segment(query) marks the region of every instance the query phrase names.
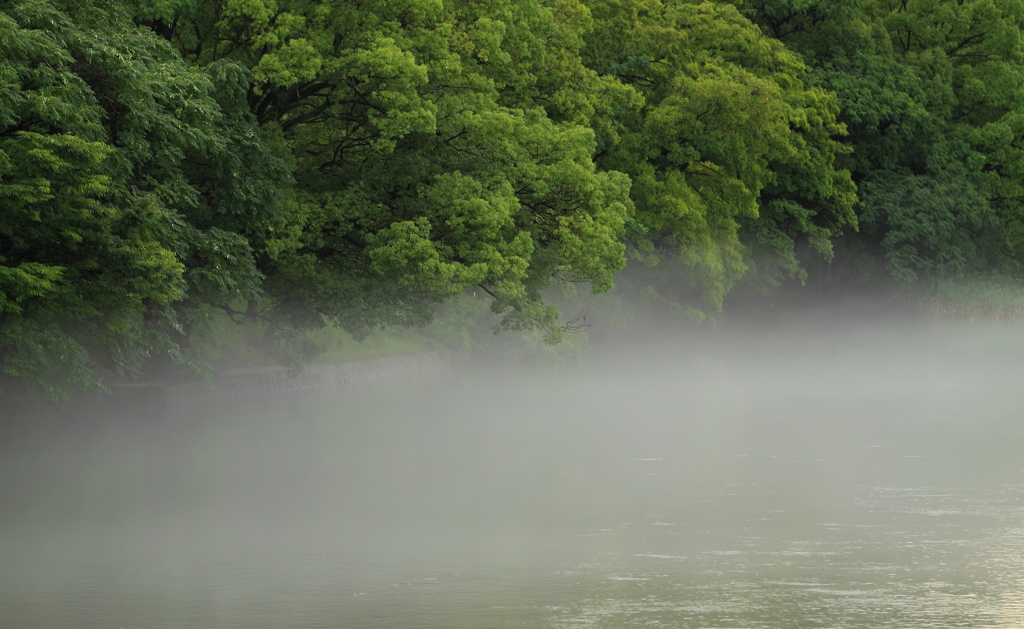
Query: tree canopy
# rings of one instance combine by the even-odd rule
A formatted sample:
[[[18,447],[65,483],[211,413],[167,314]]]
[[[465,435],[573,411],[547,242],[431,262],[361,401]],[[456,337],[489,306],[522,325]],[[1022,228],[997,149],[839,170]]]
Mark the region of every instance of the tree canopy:
[[[583,282],[602,293],[627,263],[666,296],[715,311],[738,282],[763,292],[808,278],[801,255],[830,261],[839,242],[882,260],[892,281],[908,286],[927,278],[977,272],[1019,273],[1024,259],[1024,0],[398,0],[158,0],[15,0],[0,7],[0,371],[60,397],[74,390],[100,390],[106,374],[132,375],[152,360],[202,370],[201,336],[215,313],[265,324],[284,361],[302,360],[316,351],[303,332],[333,323],[360,337],[377,327],[426,324],[437,305],[470,289],[489,294],[498,330],[540,330],[552,344],[562,337],[561,314],[544,296],[553,282]]]

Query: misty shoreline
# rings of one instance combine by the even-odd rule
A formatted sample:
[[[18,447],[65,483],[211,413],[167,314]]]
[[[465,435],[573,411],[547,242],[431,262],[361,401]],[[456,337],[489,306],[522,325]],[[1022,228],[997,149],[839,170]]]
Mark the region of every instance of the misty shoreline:
[[[514,368],[516,364],[530,369],[551,361],[581,366],[612,354],[652,351],[660,344],[652,337],[667,336],[685,338],[692,351],[702,353],[735,335],[750,343],[771,345],[772,336],[791,334],[795,328],[820,331],[844,319],[868,326],[897,324],[908,329],[947,325],[1019,325],[1021,321],[1017,316],[994,316],[938,307],[921,301],[905,300],[885,291],[871,291],[822,300],[785,300],[774,303],[759,302],[757,306],[737,300],[711,320],[694,321],[648,309],[634,309],[627,324],[608,324],[600,309],[592,313],[600,323],[588,329],[580,354],[558,357],[542,354],[511,355],[481,347],[469,348],[445,347],[322,364],[306,364],[298,373],[283,365],[221,369],[208,379],[199,378],[166,380],[152,377],[138,380],[108,382],[109,394],[97,396],[81,394],[64,403],[47,402],[39,392],[27,388],[3,391],[5,420],[26,420],[36,416],[70,416],[83,409],[97,410],[155,405],[170,412],[191,408],[197,405],[247,400],[274,395],[333,388],[354,382],[407,377],[418,373],[450,368],[465,361]]]
[[[28,392],[8,396],[9,419],[28,418],[36,415],[72,416],[86,409],[90,411],[114,410],[135,407],[154,407],[163,412],[179,412],[202,404],[236,402],[274,395],[316,390],[329,390],[352,383],[413,376],[417,373],[447,368],[457,363],[454,354],[443,350],[426,350],[417,352],[326,364],[306,365],[300,373],[291,372],[287,366],[277,366],[249,369],[228,369],[215,374],[210,380],[170,381],[153,380],[110,384],[109,395],[76,398],[64,404],[47,403]]]

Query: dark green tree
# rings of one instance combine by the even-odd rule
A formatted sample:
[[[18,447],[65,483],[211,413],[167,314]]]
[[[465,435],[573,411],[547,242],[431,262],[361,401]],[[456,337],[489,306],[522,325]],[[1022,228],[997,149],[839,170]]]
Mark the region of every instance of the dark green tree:
[[[257,295],[260,280],[247,239],[237,229],[254,214],[272,212],[273,195],[263,178],[275,165],[257,150],[251,132],[240,130],[238,116],[222,108],[217,97],[230,100],[225,67],[205,73],[189,67],[169,45],[146,28],[135,28],[126,14],[89,5],[64,7],[55,2],[32,0],[7,5],[0,15],[0,367],[4,374],[40,384],[51,397],[62,397],[73,389],[100,390],[102,371],[133,374],[145,359],[159,355],[184,364],[194,362],[188,351],[189,328],[210,304]],[[288,176],[282,167],[278,179]]]
[[[925,277],[992,270],[1019,273],[1021,180],[1021,84],[1023,3],[1018,0],[963,0],[851,1],[839,3],[797,0],[751,1],[737,3],[748,15],[814,65],[817,83],[837,94],[841,120],[847,124],[854,153],[849,165],[861,189],[862,240],[883,257],[892,276],[904,284]]]

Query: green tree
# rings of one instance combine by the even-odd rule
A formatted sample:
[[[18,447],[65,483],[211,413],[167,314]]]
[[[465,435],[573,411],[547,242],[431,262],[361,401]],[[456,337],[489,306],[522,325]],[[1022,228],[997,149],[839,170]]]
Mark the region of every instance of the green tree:
[[[830,2],[782,0],[737,2],[745,13],[805,57],[814,67],[818,83],[838,94],[841,121],[847,124],[854,153],[849,165],[862,190],[861,216],[867,242],[883,256],[893,277],[904,283],[914,283],[919,277],[985,270],[1018,271],[1020,263],[1021,145],[1022,27],[1024,4],[1018,0],[931,0]]]
[[[0,328],[0,367],[5,375],[32,381],[56,399],[75,389],[102,390],[100,372],[134,373],[144,360],[157,354],[188,364],[187,332],[201,304],[255,294],[260,280],[246,238],[213,220],[199,220],[203,214],[250,212],[261,204],[243,199],[233,206],[219,196],[260,197],[244,168],[224,166],[246,143],[216,99],[218,77],[189,68],[165,41],[131,24],[127,15],[87,5],[67,8],[54,1],[31,0],[8,5],[0,13]]]
[[[744,275],[758,285],[774,285],[785,275],[803,276],[794,256],[794,242],[802,237],[825,256],[831,255],[830,237],[856,224],[852,209],[856,194],[848,172],[835,167],[835,157],[845,151],[835,137],[844,133],[834,96],[806,82],[808,70],[799,57],[762,32],[733,6],[706,2],[612,1],[596,0],[588,3],[595,21],[583,53],[586,65],[633,88],[641,97],[637,108],[621,108],[601,124],[612,131],[601,134],[599,165],[631,174],[640,233],[645,232],[651,248],[674,253],[688,269],[687,277],[699,286],[705,304],[717,310],[730,287]]]
[[[246,66],[253,77],[246,96],[250,110],[292,166],[297,185],[288,194],[285,216],[268,227],[266,240],[257,243],[257,263],[267,279],[260,313],[282,330],[317,326],[332,320],[359,337],[376,325],[425,323],[435,303],[475,285],[491,294],[503,329],[545,328],[553,342],[560,336],[556,312],[540,295],[554,278],[589,281],[597,291],[607,289],[624,258],[619,240],[629,208],[627,177],[597,170],[592,162],[593,133],[566,113],[555,123],[544,110],[573,112],[572,90],[553,91],[544,85],[558,85],[559,63],[571,67],[571,55],[559,48],[562,28],[554,10],[536,2],[443,3],[424,0],[367,3],[240,0],[228,3],[208,2],[183,3],[138,14],[200,68],[231,59]]]

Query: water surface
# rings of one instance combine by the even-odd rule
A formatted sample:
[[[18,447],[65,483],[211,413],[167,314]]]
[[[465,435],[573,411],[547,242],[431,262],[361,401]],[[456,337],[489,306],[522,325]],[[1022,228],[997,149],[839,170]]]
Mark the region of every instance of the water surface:
[[[469,365],[439,374],[172,412],[143,407],[103,415],[7,422],[0,447],[0,616],[3,627],[355,627],[359,628],[650,627],[1024,627],[1024,328],[1018,325],[883,322],[838,325],[820,317],[762,327],[736,325],[694,337],[666,336],[596,349],[577,367]]]

